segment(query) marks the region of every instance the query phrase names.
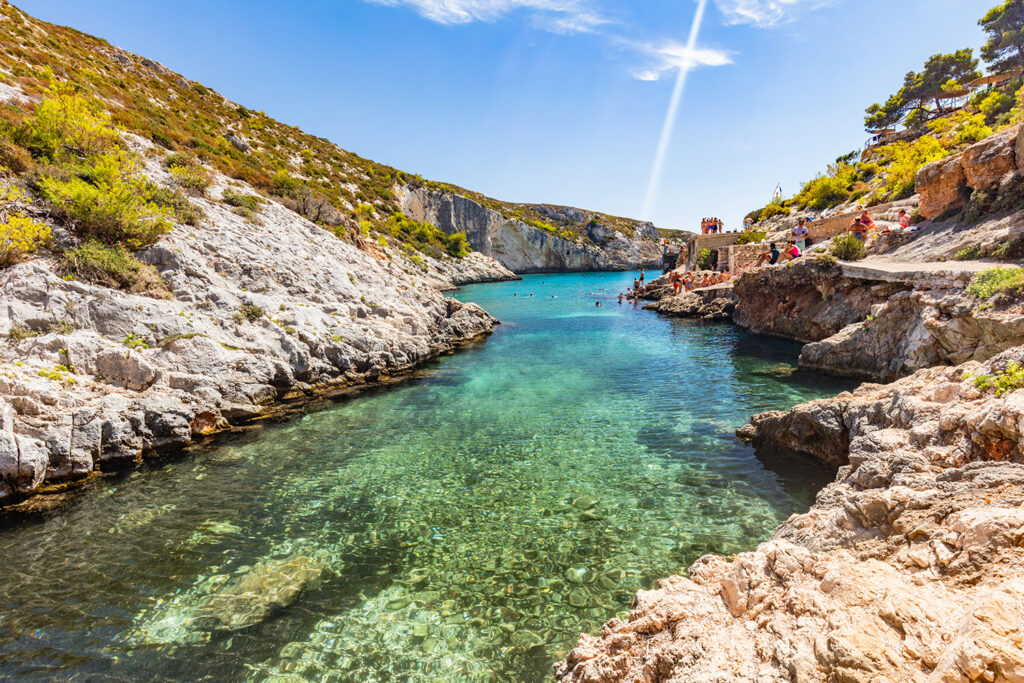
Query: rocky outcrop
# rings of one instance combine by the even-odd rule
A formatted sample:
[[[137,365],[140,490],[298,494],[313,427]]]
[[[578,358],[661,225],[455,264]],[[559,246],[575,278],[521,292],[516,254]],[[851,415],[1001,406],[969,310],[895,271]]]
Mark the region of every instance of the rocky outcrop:
[[[50,260],[37,260],[0,270],[0,421],[0,504],[31,493],[44,483],[80,478],[99,468],[137,460],[146,451],[185,445],[197,438],[267,412],[276,402],[383,381],[491,331],[497,322],[478,306],[443,297],[431,283],[449,288],[459,281],[515,277],[483,255],[447,267],[447,272],[405,260],[398,250],[383,252],[371,243],[363,251],[271,201],[262,205],[258,228],[217,201],[198,200],[210,220],[201,227],[178,226],[139,257],[156,267],[173,296],[169,299],[148,298],[61,277]]]
[[[733,281],[731,299],[735,302],[731,319],[750,332],[786,338],[805,343],[799,362],[802,369],[875,381],[890,381],[934,365],[957,365],[969,360],[984,361],[1018,344],[1024,333],[1024,309],[1016,302],[982,302],[963,293],[974,272],[969,270],[932,270],[903,272],[884,263],[873,265],[839,264],[826,259],[807,258],[784,266],[752,270]],[[677,301],[664,300],[651,309],[669,314],[704,316],[729,311],[726,307],[703,308],[707,301],[684,298]]]
[[[1024,311],[1016,304],[993,307],[991,303],[983,303],[955,288],[936,288],[897,292],[883,302],[874,305],[865,319],[849,325],[833,336],[805,346],[800,355],[800,368],[877,381],[891,381],[920,369],[940,365],[957,365],[969,360],[984,361],[1020,343],[1024,336]]]
[[[698,289],[691,292],[683,292],[678,295],[668,295],[654,303],[643,306],[645,310],[651,310],[672,317],[679,317],[698,318],[706,320],[727,320],[731,319],[735,306],[735,297],[731,285],[718,285],[713,287]]]
[[[777,267],[765,267],[749,271],[733,281],[737,303],[733,319],[739,326],[753,333],[781,337],[807,343],[828,338],[849,325],[864,320],[875,305],[884,302],[895,293],[911,289],[906,283],[871,282],[843,276],[841,267],[833,261],[805,258]]]
[[[916,177],[916,188],[920,196],[920,212],[926,219],[933,220],[943,215],[964,207],[974,192],[994,192],[1004,186],[1008,192],[1017,192],[1019,183],[1012,182],[1012,176],[1018,173],[1019,163],[1017,149],[1020,144],[1020,126],[1010,128],[973,145],[960,154],[928,164],[920,169]],[[1007,205],[1012,205],[1013,201],[1003,201]]]
[[[1024,681],[1024,395],[1017,390],[1000,396],[979,388],[970,375],[1000,375],[1024,359],[1024,347],[1007,352],[983,365],[923,370],[890,386],[866,385],[851,394],[756,418],[742,433],[763,447],[795,448],[840,467],[836,481],[823,491],[808,514],[794,516],[780,527],[770,542],[730,560],[705,556],[690,568],[689,578],[672,577],[637,595],[627,620],[610,620],[598,637],[582,636],[578,645],[554,671],[562,682],[635,681]]]
[[[542,207],[548,211],[559,212],[558,220],[568,220],[580,225],[583,237],[578,240],[569,240],[514,219],[461,195],[425,187],[406,186],[400,189],[399,196],[404,212],[415,220],[432,224],[450,234],[464,232],[474,250],[494,258],[507,268],[519,274],[545,272],[610,271],[660,267],[662,254],[657,231],[652,224],[642,224],[633,236],[628,236],[596,221],[591,223],[591,216],[579,210]]]

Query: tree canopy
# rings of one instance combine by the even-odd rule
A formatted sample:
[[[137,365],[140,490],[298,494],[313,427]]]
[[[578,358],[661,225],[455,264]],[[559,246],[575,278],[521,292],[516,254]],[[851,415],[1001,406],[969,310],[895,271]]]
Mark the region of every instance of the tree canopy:
[[[950,94],[962,90],[966,83],[979,77],[978,61],[970,47],[948,54],[936,54],[929,58],[921,72],[912,71],[907,74],[900,90],[889,97],[885,104],[872,104],[866,111],[865,125],[869,130],[889,127],[901,122],[913,127],[923,124],[931,115],[927,105],[934,103],[936,111],[941,111],[941,100]],[[1015,3],[1024,4],[1024,0],[1009,0]]]
[[[993,8],[980,20],[979,24],[989,36],[981,51],[982,58],[990,64],[990,72],[999,73],[1024,68],[1024,0],[1008,0],[1004,3]]]

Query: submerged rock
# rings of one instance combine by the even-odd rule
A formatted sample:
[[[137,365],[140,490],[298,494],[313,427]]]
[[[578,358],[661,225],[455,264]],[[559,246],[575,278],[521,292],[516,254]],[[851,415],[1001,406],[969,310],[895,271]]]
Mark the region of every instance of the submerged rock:
[[[261,562],[253,567],[244,575],[230,582],[203,600],[198,611],[199,619],[212,621],[215,629],[234,631],[243,629],[264,621],[275,611],[293,604],[304,590],[320,578],[323,567],[313,559],[303,556],[295,556],[286,559]]]

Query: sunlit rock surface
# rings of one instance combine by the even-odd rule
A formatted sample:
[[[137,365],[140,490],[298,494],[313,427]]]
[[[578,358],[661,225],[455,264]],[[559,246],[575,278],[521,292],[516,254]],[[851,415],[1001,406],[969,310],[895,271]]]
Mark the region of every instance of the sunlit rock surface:
[[[611,620],[598,637],[586,635],[555,671],[559,681],[1024,681],[1024,398],[1018,391],[997,395],[995,387],[980,389],[974,377],[1005,377],[1024,357],[1024,347],[1018,347],[982,364],[924,370],[888,386],[866,385],[852,393],[757,417],[740,434],[763,448],[793,449],[840,467],[837,479],[821,493],[812,509],[783,523],[770,542],[730,560],[708,555],[689,569],[689,578],[673,577],[660,582],[657,590],[639,592],[627,621]]]

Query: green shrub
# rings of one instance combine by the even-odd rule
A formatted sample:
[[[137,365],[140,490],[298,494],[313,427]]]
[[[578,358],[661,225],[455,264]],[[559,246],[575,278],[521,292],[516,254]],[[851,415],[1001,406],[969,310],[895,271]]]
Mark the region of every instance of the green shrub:
[[[26,122],[27,134],[27,146],[34,156],[58,162],[101,154],[120,144],[120,134],[111,121],[109,114],[103,111],[99,101],[78,94],[72,85],[52,81],[44,98]]]
[[[39,184],[41,193],[69,218],[75,221],[80,232],[112,244],[122,244],[134,251],[153,244],[160,236],[172,229],[172,210],[149,201],[155,187],[140,175],[137,160],[124,152],[108,152],[97,157],[94,164],[79,175],[66,180],[50,176],[44,177]]]
[[[223,191],[222,200],[223,202],[233,207],[242,208],[254,213],[259,211],[264,201],[261,197],[254,195],[247,195],[234,192],[228,189]]]
[[[163,298],[169,298],[170,294],[156,270],[151,266],[138,261],[125,249],[119,245],[109,246],[95,240],[89,240],[74,248],[63,252],[59,257],[59,267],[63,274],[70,275],[78,279],[108,287]]]
[[[1006,294],[1019,297],[1024,289],[1024,268],[1016,267],[996,267],[983,270],[975,275],[966,290],[968,294],[980,299],[987,299],[997,294]]]
[[[712,259],[713,256],[711,250],[706,248],[699,251],[696,258],[696,265],[699,270],[711,270],[713,266]]]
[[[840,235],[833,239],[832,245],[829,250],[829,254],[840,260],[847,261],[856,261],[866,258],[866,251],[862,241],[851,235]]]
[[[146,183],[145,188],[148,193],[146,197],[151,204],[169,210],[179,222],[192,226],[199,226],[205,217],[203,210],[192,202],[177,189]]]
[[[123,343],[130,348],[135,350],[142,349],[149,349],[143,338],[133,333],[130,333],[124,338]]]
[[[735,243],[736,245],[757,244],[766,239],[767,235],[767,231],[746,231],[741,234]]]
[[[1004,371],[998,372],[995,376],[981,375],[973,377],[974,384],[977,388],[984,391],[994,388],[997,396],[1002,396],[1008,393],[1024,388],[1024,368],[1019,363],[1010,361]]]
[[[875,153],[879,164],[885,168],[885,183],[883,191],[889,200],[896,200],[912,196],[915,192],[917,172],[926,164],[946,157],[950,152],[939,140],[929,135],[925,135],[912,143],[898,142],[878,148]]]
[[[204,196],[209,188],[212,184],[212,179],[209,172],[200,165],[191,166],[187,165],[172,165],[169,169],[171,175],[175,183],[187,192],[200,197]]]
[[[264,317],[265,313],[264,309],[256,305],[243,305],[239,311],[240,317],[252,322]]]
[[[0,267],[5,267],[20,262],[41,248],[48,245],[51,237],[50,227],[25,215],[20,208],[20,203],[27,199],[25,193],[18,188],[12,186],[0,187]]]
[[[765,221],[777,216],[786,216],[790,215],[790,209],[779,202],[772,202],[759,211],[757,222]]]
[[[994,258],[1005,260],[1015,260],[1024,258],[1024,238],[1018,236],[1000,243],[994,250],[992,254]]]
[[[979,258],[981,254],[981,249],[979,245],[975,244],[972,244],[956,252],[953,256],[954,260],[963,261],[971,260]]]
[[[851,199],[854,186],[859,180],[859,175],[857,167],[841,158],[836,163],[829,166],[827,174],[818,177],[806,183],[794,199],[795,203],[801,207],[809,207],[816,210],[822,210],[835,207]]]
[[[463,258],[470,252],[470,248],[468,240],[464,232],[459,232],[447,236],[446,243],[446,250],[449,255],[455,258]]]

